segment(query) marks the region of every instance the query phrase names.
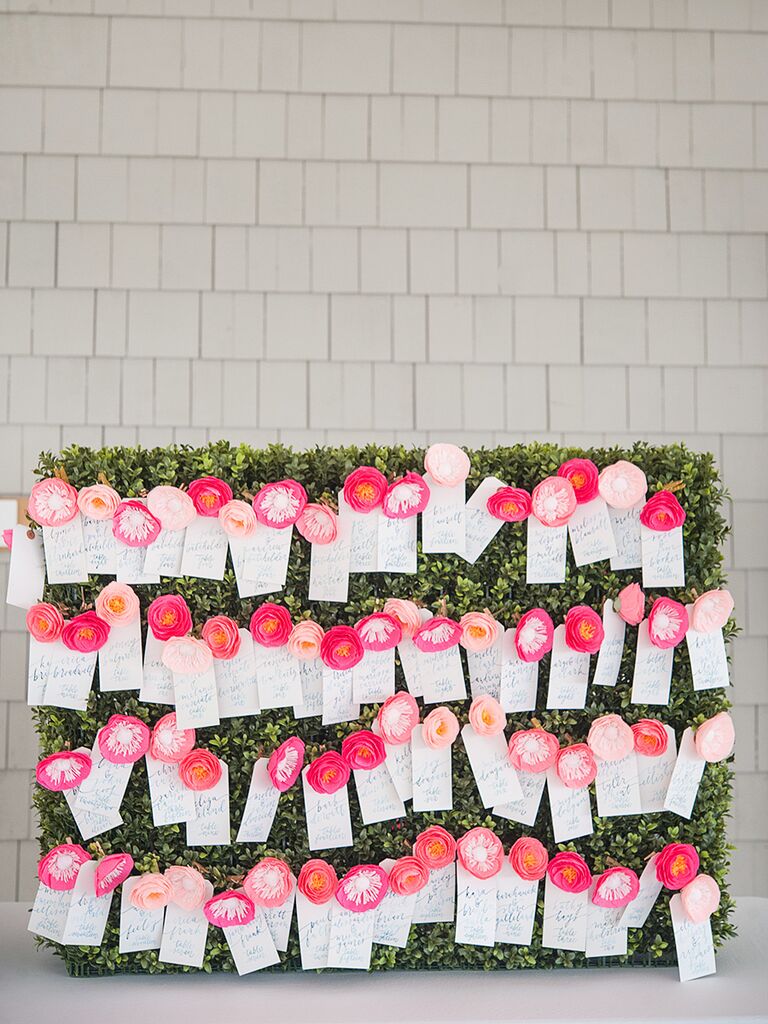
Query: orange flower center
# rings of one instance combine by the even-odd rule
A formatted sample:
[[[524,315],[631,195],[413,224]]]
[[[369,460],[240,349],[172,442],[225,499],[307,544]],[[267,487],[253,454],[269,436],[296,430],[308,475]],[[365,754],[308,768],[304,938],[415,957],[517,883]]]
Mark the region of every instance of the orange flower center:
[[[126,607],[125,599],[121,596],[114,596],[107,600],[107,606],[112,613],[116,614],[120,614],[124,612]]]
[[[536,856],[533,852],[529,851],[524,854],[523,859],[523,865],[527,868],[533,868],[536,863]]]
[[[227,639],[226,634],[223,629],[217,629],[213,631],[210,637],[212,643],[222,646],[225,644]]]
[[[493,716],[488,709],[484,709],[481,715],[482,721],[486,724],[490,724],[493,720]]]
[[[577,876],[577,872],[575,868],[571,866],[565,867],[562,872],[562,876],[567,883],[571,886],[576,880]]]
[[[445,732],[447,727],[445,722],[441,721],[436,727],[436,731],[437,735],[442,736]]]
[[[175,625],[177,621],[177,616],[174,611],[169,609],[163,612],[160,618],[161,624],[166,626]]]
[[[328,783],[335,779],[337,775],[337,770],[334,768],[328,768],[321,774],[322,780],[326,783]]]
[[[657,513],[657,519],[662,522],[666,521],[668,517],[668,512],[667,514],[665,511],[661,511]]]
[[[341,658],[346,658],[350,656],[351,652],[351,646],[348,642],[337,646],[336,651],[337,656]]]
[[[355,495],[362,501],[366,503],[375,501],[376,491],[373,485],[367,482],[356,484],[355,491]]]
[[[262,629],[265,634],[270,635],[274,634],[278,628],[278,624],[277,619],[273,617],[265,620],[262,626]]]
[[[49,628],[49,621],[43,617],[39,617],[38,622],[39,626],[42,631],[47,631]]]
[[[200,499],[204,505],[208,508],[213,507],[216,501],[215,495],[206,492],[201,495]]]
[[[203,780],[207,778],[209,774],[207,767],[203,765],[196,765],[191,768],[191,773],[194,779],[199,780]]]
[[[429,842],[427,850],[428,849],[429,856],[436,859],[444,856],[446,852],[445,843],[438,839],[434,839]]]
[[[518,514],[518,506],[516,502],[509,500],[502,503],[502,511],[506,514]]]
[[[106,507],[104,500],[99,497],[94,497],[92,501],[93,506],[98,509],[102,509]]]
[[[94,631],[92,627],[81,627],[78,632],[79,637],[86,640],[92,640],[94,637]]]
[[[582,621],[579,625],[578,629],[581,637],[586,640],[590,640],[594,638],[596,631],[594,623],[587,621]]]
[[[470,636],[478,638],[485,636],[486,632],[485,628],[480,625],[470,625],[467,630]]]
[[[571,482],[574,488],[578,488],[582,487],[585,483],[585,474],[582,472],[575,472],[571,477]]]
[[[671,872],[674,877],[676,877],[687,872],[687,858],[681,854],[676,856],[671,865]]]
[[[311,875],[309,884],[313,892],[321,892],[325,887],[325,880],[323,874],[315,870]]]

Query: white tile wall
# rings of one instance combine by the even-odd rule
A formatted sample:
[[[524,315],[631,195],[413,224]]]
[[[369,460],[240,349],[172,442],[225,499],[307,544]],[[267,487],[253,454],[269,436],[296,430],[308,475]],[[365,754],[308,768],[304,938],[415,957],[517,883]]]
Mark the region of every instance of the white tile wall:
[[[480,445],[542,438],[586,444],[644,437],[714,449],[731,493],[734,534],[727,552],[743,635],[735,645],[734,675],[739,735],[733,833],[736,893],[768,893],[764,864],[768,848],[768,577],[766,439],[768,432],[768,5],[762,0],[334,0],[2,0],[0,40],[0,493],[24,491],[39,450],[67,444],[160,444],[227,437],[256,444],[453,439]],[[29,800],[35,745],[24,703],[25,645],[22,615],[6,608],[0,619],[0,898],[29,895],[35,854]]]

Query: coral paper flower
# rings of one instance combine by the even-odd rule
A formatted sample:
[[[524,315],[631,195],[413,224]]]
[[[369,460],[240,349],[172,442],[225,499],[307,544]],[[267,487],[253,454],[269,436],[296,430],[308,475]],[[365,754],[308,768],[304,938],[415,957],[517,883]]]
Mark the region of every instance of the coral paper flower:
[[[587,741],[590,748],[595,755],[605,761],[615,761],[623,759],[634,749],[634,734],[630,726],[616,714],[608,714],[595,719],[590,726]]]
[[[690,882],[681,889],[680,896],[684,911],[690,920],[697,924],[702,923],[706,920],[718,909],[720,902],[720,890],[714,879],[705,874],[699,874]]]
[[[393,649],[402,640],[402,630],[397,620],[383,612],[379,612],[365,617],[356,623],[355,628],[359,635],[364,649],[370,651],[379,652]]]
[[[548,613],[543,608],[535,608],[530,610],[522,616],[517,625],[514,637],[515,646],[519,659],[525,662],[539,662],[553,647],[554,625]]]
[[[218,515],[219,523],[225,534],[230,537],[243,538],[253,535],[257,527],[257,520],[253,507],[240,499],[234,499],[225,503],[219,510]]]
[[[103,857],[97,864],[94,882],[95,895],[99,897],[114,891],[132,872],[134,865],[134,861],[130,854],[122,852]]]
[[[100,730],[98,737],[98,745],[101,755],[109,762],[115,764],[133,764],[148,752],[150,741],[150,730],[146,724],[134,716],[112,715],[104,728]]]
[[[607,908],[623,908],[635,899],[639,891],[639,880],[637,875],[632,869],[621,866],[614,866],[603,872],[596,881],[592,896],[592,902],[595,906]]]
[[[192,630],[192,620],[190,610],[182,596],[174,594],[157,596],[149,605],[147,611],[147,624],[153,635],[157,640],[166,641],[174,637],[183,637]]]
[[[61,791],[73,789],[81,784],[90,774],[92,767],[92,758],[87,754],[76,751],[60,751],[41,760],[38,764],[36,770],[36,781],[43,787],[52,791]]]
[[[307,784],[317,793],[327,795],[335,793],[341,789],[348,783],[351,772],[349,764],[336,751],[327,751],[310,763],[306,775]]]
[[[245,877],[243,884],[244,891],[255,905],[268,908],[281,906],[290,895],[293,882],[293,877],[287,864],[278,858],[270,857],[265,857],[252,868]]]
[[[657,880],[665,887],[672,890],[678,890],[682,888],[694,879],[699,869],[699,854],[692,845],[684,843],[672,843],[665,846],[655,857],[655,867]]]
[[[579,855],[570,851],[565,851],[557,854],[549,861],[547,872],[552,883],[561,890],[572,893],[579,893],[588,889],[591,883],[592,878],[590,870],[584,859]]]
[[[369,730],[359,730],[345,738],[342,743],[341,755],[352,770],[371,770],[379,766],[385,761],[386,753],[384,741]]]
[[[506,716],[499,702],[492,695],[484,694],[477,697],[472,701],[469,712],[469,723],[477,734],[483,736],[494,736],[503,733],[506,723]]]
[[[504,854],[502,843],[493,831],[485,827],[476,827],[471,829],[460,838],[457,843],[457,854],[459,862],[463,868],[475,877],[482,879],[486,879],[494,876],[501,870]]]
[[[173,889],[169,880],[162,874],[155,872],[142,875],[130,891],[130,903],[136,908],[149,911],[160,909],[168,905],[173,894]]]
[[[303,486],[295,480],[287,479],[281,481],[269,483],[260,489],[253,500],[253,508],[258,522],[266,526],[279,529],[289,528],[296,522],[307,503],[307,495]]]
[[[596,465],[590,460],[586,458],[574,458],[565,462],[558,468],[557,476],[566,479],[571,483],[575,493],[577,504],[587,503],[598,496],[598,470]]]
[[[572,650],[582,653],[594,654],[599,650],[604,638],[604,630],[601,617],[591,608],[585,605],[581,605],[570,608],[567,613],[565,621],[565,643]]]
[[[201,908],[205,901],[206,887],[205,880],[201,873],[192,867],[180,865],[175,865],[167,868],[164,873],[172,888],[171,902],[189,912]]]
[[[194,747],[196,738],[195,729],[178,729],[176,722],[176,712],[171,712],[158,720],[152,731],[149,750],[150,756],[166,764],[178,764]]]
[[[619,509],[627,509],[639,502],[645,496],[647,489],[647,482],[644,472],[633,464],[623,460],[619,460],[612,465],[602,470],[599,476],[598,485],[599,494],[609,506]]]
[[[580,789],[586,787],[595,779],[597,772],[597,765],[593,753],[586,743],[575,743],[558,751],[556,762],[556,771],[561,782],[569,789]]]
[[[233,498],[232,489],[227,483],[215,477],[202,477],[191,482],[188,488],[188,493],[198,514],[205,517],[217,517],[221,508]]]
[[[82,515],[97,520],[107,520],[113,517],[121,500],[117,491],[109,485],[97,484],[81,489],[78,494],[77,499],[78,507]]]
[[[395,598],[389,598],[385,601],[383,612],[391,616],[400,624],[403,637],[411,639],[422,625],[422,621],[419,612],[418,606],[412,601]]]
[[[222,776],[222,769],[221,764],[217,756],[207,749],[196,748],[182,758],[178,765],[179,776],[186,787],[194,791],[205,791],[213,788],[220,780]]]
[[[565,526],[575,510],[577,502],[574,489],[570,482],[564,478],[555,476],[546,478],[535,487],[532,493],[532,513],[543,525],[554,528]]]
[[[321,642],[320,655],[324,665],[334,670],[340,671],[352,668],[361,661],[364,655],[364,649],[361,638],[354,628],[342,625],[333,627],[326,632]]]
[[[57,607],[49,603],[41,602],[30,607],[26,614],[26,625],[32,637],[37,641],[43,643],[51,643],[56,641],[61,637],[64,626],[64,619]]]
[[[283,606],[268,602],[256,609],[250,620],[250,631],[255,642],[265,647],[282,647],[287,643],[293,627],[288,609]]]
[[[241,638],[237,623],[227,616],[219,615],[206,620],[201,633],[203,641],[209,646],[214,659],[229,660],[235,657],[240,650]]]
[[[387,518],[400,519],[409,518],[423,512],[430,500],[430,491],[422,476],[413,472],[408,472],[405,476],[398,478],[388,487],[383,499],[382,508],[384,514]]]
[[[92,859],[90,854],[81,846],[77,844],[62,844],[50,850],[38,863],[38,878],[45,886],[56,891],[68,891],[73,890],[79,870],[83,863]]]
[[[638,625],[644,617],[645,603],[645,595],[638,583],[631,583],[622,589],[613,603],[615,611],[623,621],[630,625]]]
[[[32,487],[28,503],[28,513],[31,519],[42,526],[49,527],[61,526],[69,522],[78,514],[78,495],[76,489],[66,482],[57,478],[50,478],[36,482]]]
[[[511,764],[516,770],[533,773],[540,773],[547,770],[555,764],[559,749],[559,742],[556,736],[540,728],[534,728],[527,730],[519,730],[511,735],[508,746],[508,757]]]
[[[515,487],[505,486],[497,489],[487,500],[486,509],[491,516],[505,522],[518,522],[527,519],[531,512],[532,504],[531,495],[524,489]]]
[[[381,902],[386,894],[388,887],[388,879],[387,874],[380,866],[373,864],[363,864],[352,868],[339,882],[336,893],[336,899],[344,909],[355,912],[362,912],[375,909]]]
[[[161,529],[160,522],[141,501],[126,499],[121,502],[116,511],[112,520],[112,531],[114,536],[125,545],[131,547],[146,547],[153,543],[159,534]]]
[[[296,624],[293,628],[287,643],[289,652],[298,659],[304,661],[310,661],[320,656],[320,649],[324,633],[323,629],[313,620],[305,619]]]
[[[311,544],[325,545],[335,541],[338,533],[338,517],[332,509],[322,503],[308,503],[304,507],[295,524],[300,535]]]
[[[468,455],[460,448],[452,444],[442,443],[431,445],[424,455],[424,467],[426,471],[439,486],[450,487],[456,486],[464,481],[470,473],[471,464]]]
[[[267,770],[273,785],[281,792],[287,791],[296,781],[304,765],[305,744],[299,737],[293,736],[283,742],[271,755],[268,761]]]
[[[413,730],[419,721],[419,707],[414,697],[406,691],[400,691],[385,700],[379,710],[377,719],[380,735],[386,743],[393,745],[400,745],[409,741]]]
[[[469,651],[480,652],[492,647],[500,635],[500,628],[498,622],[486,611],[481,612],[470,612],[463,615],[459,622],[461,629],[460,643]]]
[[[400,858],[391,866],[389,874],[389,886],[396,895],[407,896],[421,891],[427,884],[429,880],[429,870],[423,863],[414,856],[405,856]]]
[[[696,599],[691,609],[690,620],[691,626],[697,633],[709,633],[725,626],[734,607],[734,600],[729,591],[721,589],[706,592]]]
[[[422,735],[425,745],[431,749],[442,749],[451,745],[458,735],[460,726],[457,717],[449,708],[441,706],[432,710],[425,718],[422,724]]]
[[[176,674],[198,674],[207,671],[212,664],[213,656],[210,648],[206,643],[191,636],[173,637],[164,644],[161,657],[163,665]]]
[[[735,738],[735,731],[733,721],[729,713],[724,710],[701,724],[695,731],[694,740],[696,751],[706,762],[717,763],[730,756],[734,746]]]
[[[659,532],[667,532],[683,525],[687,515],[672,491],[660,490],[650,497],[640,512],[640,522],[649,529]]]
[[[424,623],[416,632],[413,637],[413,642],[420,651],[429,653],[441,651],[457,645],[460,641],[462,632],[461,626],[455,620],[442,616],[435,616]]]
[[[445,867],[454,862],[456,855],[456,842],[453,836],[441,826],[433,825],[421,832],[414,842],[413,851],[415,858],[430,870],[434,870]]]
[[[93,611],[89,611],[76,616],[64,624],[61,635],[61,639],[64,645],[70,650],[82,653],[91,653],[100,649],[107,641],[110,631],[110,626],[105,622]]]
[[[634,748],[636,753],[643,756],[658,757],[665,753],[668,746],[668,734],[662,723],[654,719],[642,719],[631,726],[634,739]]]
[[[363,466],[355,470],[347,476],[343,486],[343,492],[346,502],[353,511],[361,513],[368,513],[381,506],[388,486],[385,476],[377,469],[369,466]]]
[[[321,858],[314,858],[304,863],[299,873],[297,884],[298,891],[312,903],[316,905],[322,905],[330,901],[335,894],[338,884],[338,879],[333,866]]]
[[[527,881],[537,881],[545,876],[549,859],[547,850],[539,840],[533,837],[520,837],[513,845],[509,854],[509,861],[513,869],[520,878]]]
[[[663,649],[674,648],[683,640],[688,629],[688,614],[684,605],[667,597],[656,598],[648,617],[648,625],[649,639],[654,646]]]
[[[147,495],[147,507],[154,516],[160,521],[162,528],[171,531],[179,531],[186,528],[195,518],[196,512],[194,504],[188,494],[177,487],[164,485],[153,488]]]
[[[127,626],[138,618],[140,611],[140,603],[137,595],[129,585],[119,582],[111,582],[100,591],[95,600],[95,610],[97,615],[112,627],[120,627]]]
[[[222,928],[249,924],[255,918],[255,906],[252,900],[244,893],[240,891],[230,890],[214,896],[205,903],[203,909],[204,915],[209,923]]]

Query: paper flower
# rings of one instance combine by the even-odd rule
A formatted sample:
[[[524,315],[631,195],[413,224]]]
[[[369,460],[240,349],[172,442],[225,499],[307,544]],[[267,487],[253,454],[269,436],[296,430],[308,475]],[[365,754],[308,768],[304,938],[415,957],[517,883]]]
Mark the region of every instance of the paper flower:
[[[412,601],[395,598],[389,598],[385,601],[383,612],[391,616],[400,624],[403,637],[412,639],[414,635],[422,625],[422,621],[419,612],[418,606]]]
[[[561,890],[572,893],[581,893],[590,887],[592,878],[590,870],[584,859],[575,852],[564,851],[555,855],[549,862],[547,869],[547,874],[554,885]]]
[[[485,879],[495,876],[501,869],[504,857],[504,853],[502,843],[493,831],[485,827],[475,827],[466,832],[457,842],[457,854],[459,862],[463,868],[475,877]]]
[[[349,764],[336,751],[327,751],[310,763],[306,775],[307,784],[316,792],[325,795],[336,793],[348,783],[351,772]]]
[[[129,585],[119,582],[110,582],[96,595],[95,607],[96,614],[111,627],[124,627],[137,620],[140,613],[140,605],[139,598]]]
[[[613,603],[614,610],[624,622],[630,625],[638,625],[644,617],[645,601],[645,595],[638,583],[631,583],[622,589]]]
[[[161,528],[160,522],[141,501],[126,499],[121,502],[112,519],[112,530],[114,537],[129,547],[148,547],[159,535]]]
[[[77,496],[77,505],[83,516],[102,521],[112,519],[120,503],[120,497],[117,491],[109,485],[97,484],[81,489]]]
[[[268,602],[262,605],[254,611],[250,621],[250,631],[255,642],[267,648],[280,647],[286,644],[293,628],[289,611],[283,606]]]
[[[93,611],[87,611],[75,617],[64,624],[61,634],[61,639],[64,645],[70,650],[82,653],[91,653],[99,650],[107,641],[110,631],[110,626],[105,622]]]
[[[690,624],[695,631],[701,633],[709,633],[725,626],[734,608],[734,600],[729,591],[721,589],[707,591],[694,601],[690,615]]]
[[[35,640],[42,643],[51,643],[56,641],[61,637],[64,626],[64,619],[57,607],[49,603],[41,602],[31,606],[26,613],[26,623],[28,631]]]
[[[486,509],[491,516],[505,522],[517,522],[526,520],[531,513],[532,503],[531,495],[524,489],[515,487],[505,486],[497,489],[489,498],[486,503]]]
[[[170,901],[184,910],[190,912],[202,907],[205,901],[206,887],[205,880],[201,873],[192,867],[181,865],[175,865],[167,868],[164,873],[172,888]]]
[[[663,649],[675,648],[683,640],[688,629],[688,614],[684,605],[667,597],[660,597],[655,600],[648,616],[648,627],[649,639],[654,646]]]
[[[385,493],[382,505],[382,511],[387,518],[400,519],[409,518],[423,512],[430,500],[430,491],[422,476],[413,472],[409,472],[391,483]]]
[[[171,883],[164,875],[157,872],[142,874],[131,890],[129,899],[131,904],[138,909],[149,911],[163,908],[168,905],[173,894],[173,889]]]
[[[565,526],[576,508],[576,497],[573,487],[569,481],[563,478],[555,476],[546,478],[535,487],[531,495],[532,509],[532,514],[544,525],[552,528]]]
[[[76,751],[61,751],[46,757],[39,762],[36,769],[36,780],[42,787],[52,791],[61,791],[73,789],[81,784],[90,774],[92,767],[92,758],[87,754]]]
[[[188,494],[177,487],[164,485],[156,487],[149,491],[146,501],[148,509],[160,522],[163,529],[171,531],[179,531],[186,528],[194,520],[196,513],[194,503]]]
[[[296,624],[293,628],[287,642],[288,649],[291,655],[302,661],[310,661],[320,656],[320,649],[324,633],[323,629],[313,620],[305,619]]]
[[[157,640],[166,641],[174,637],[183,637],[192,630],[192,620],[190,611],[183,597],[175,594],[157,596],[149,605],[147,611],[147,624],[153,635]]]
[[[175,711],[162,717],[155,725],[151,733],[149,752],[152,757],[166,764],[178,764],[194,747],[196,740],[195,729],[178,729]]]
[[[275,857],[265,857],[247,873],[243,882],[243,887],[246,894],[253,902],[257,906],[269,908],[281,906],[290,895],[293,883],[293,877],[287,863]]]
[[[456,855],[456,842],[453,836],[441,826],[433,825],[421,832],[417,837],[414,843],[413,850],[414,855],[429,871],[445,867],[454,862]]]
[[[103,857],[97,864],[94,882],[94,890],[97,897],[103,896],[113,891],[130,876],[134,866],[134,860],[129,853],[120,852]]]
[[[453,712],[449,708],[441,706],[432,710],[424,719],[422,726],[422,735],[425,745],[431,749],[442,749],[451,745],[458,735],[460,729],[458,720]]]
[[[637,875],[632,869],[621,866],[614,866],[603,872],[596,881],[592,896],[592,902],[595,906],[607,908],[623,908],[635,899],[639,891],[639,880]]]
[[[399,623],[389,615],[383,612],[378,612],[367,616],[356,623],[355,628],[360,637],[363,646],[365,650],[377,652],[394,649],[402,638],[402,630]]]
[[[338,902],[344,909],[354,912],[361,912],[376,909],[386,894],[388,887],[388,878],[386,872],[376,864],[363,864],[352,868],[344,876],[339,883],[335,894]]]
[[[112,715],[98,734],[98,745],[101,755],[109,762],[115,764],[131,764],[136,762],[148,751],[150,742],[150,730],[144,722],[134,716]]]
[[[320,655],[323,662],[327,667],[339,671],[352,668],[362,660],[364,653],[364,648],[360,636],[351,626],[332,626],[325,634],[321,642]]]
[[[235,657],[240,650],[241,642],[241,637],[237,623],[227,616],[217,615],[207,620],[201,630],[202,639],[210,649],[214,659],[221,660],[229,660]]]
[[[469,612],[462,616],[459,622],[461,630],[460,642],[466,650],[474,652],[481,652],[491,647],[497,640],[501,631],[498,623],[488,611],[481,612]]]
[[[56,891],[69,891],[74,888],[79,870],[83,863],[93,858],[81,845],[68,843],[57,846],[48,852],[38,863],[38,879],[47,887]]]
[[[212,664],[213,656],[211,651],[206,643],[191,636],[173,637],[165,642],[162,652],[161,659],[164,666],[177,674],[199,674],[208,670]]]
[[[483,736],[494,736],[503,733],[506,723],[506,715],[498,701],[489,694],[483,694],[473,699],[469,712],[469,723],[477,734]]]
[[[585,605],[573,606],[567,613],[565,621],[565,642],[570,649],[582,653],[594,654],[598,652],[604,638],[604,630],[601,618],[593,609]]]
[[[515,646],[519,659],[525,662],[539,662],[553,647],[554,625],[548,613],[543,608],[533,608],[523,615],[517,625],[514,637]]]
[[[215,477],[202,477],[191,482],[188,488],[188,493],[198,514],[205,517],[217,517],[221,508],[233,498],[232,489],[227,483]]]
[[[359,730],[345,738],[342,743],[341,755],[352,770],[371,770],[383,764],[386,758],[386,749],[382,739],[369,730]]]
[[[460,641],[462,631],[458,622],[443,616],[435,616],[423,623],[413,636],[413,642],[418,649],[423,652],[438,652],[457,645]]]
[[[727,758],[732,753],[735,740],[735,731],[733,721],[728,712],[722,711],[704,722],[696,730],[694,736],[695,749],[701,758],[710,763],[717,763]]]
[[[403,896],[411,895],[420,891],[426,886],[429,880],[429,869],[414,856],[404,856],[395,861],[389,871],[389,886],[395,894]]]
[[[655,868],[657,880],[665,887],[671,890],[680,890],[695,878],[699,868],[699,854],[692,845],[684,843],[669,843],[655,857]]]
[[[634,748],[636,753],[643,756],[658,757],[665,753],[668,746],[668,734],[662,723],[657,720],[644,718],[631,726],[634,739]]]
[[[335,541],[338,533],[338,518],[335,512],[326,505],[318,503],[307,503],[298,518],[295,525],[300,535],[311,544],[325,545]]]
[[[559,750],[556,760],[556,772],[561,782],[569,789],[580,789],[586,787],[595,779],[597,772],[597,765],[593,753],[586,743],[576,743]]]
[[[592,723],[588,733],[587,742],[590,748],[595,755],[605,761],[615,761],[623,759],[634,749],[634,735],[631,727],[616,714],[608,714],[595,719]]]
[[[355,470],[347,476],[343,486],[343,495],[348,505],[353,511],[361,513],[368,513],[381,505],[388,486],[385,476],[377,469],[369,466],[363,466]]]
[[[527,730],[519,730],[511,735],[508,746],[508,758],[515,770],[533,773],[543,772],[554,765],[559,749],[559,742],[556,736],[540,728],[534,728]]]
[[[220,507],[218,514],[219,524],[224,532],[228,537],[243,538],[253,535],[257,527],[257,520],[253,507],[240,499],[232,499]]]
[[[463,482],[469,474],[471,466],[469,456],[460,448],[452,444],[441,443],[431,445],[426,451],[424,459],[424,467],[426,471],[439,486],[453,487]]]
[[[204,904],[203,911],[207,921],[215,926],[224,928],[249,924],[255,918],[255,906],[251,899],[242,891],[230,890],[214,896]]]
[[[705,874],[699,874],[690,882],[681,889],[680,894],[683,909],[690,920],[695,924],[703,923],[718,909],[720,902],[720,890],[714,879]]]
[[[385,700],[379,710],[377,719],[380,735],[387,744],[394,745],[400,745],[409,741],[413,730],[419,721],[419,707],[414,697],[406,691],[399,691]]]
[[[569,481],[573,487],[576,498],[577,504],[587,503],[598,496],[598,468],[589,458],[574,458],[565,462],[558,468],[557,475]]]
[[[516,874],[525,881],[537,881],[545,876],[549,859],[547,850],[539,840],[533,837],[524,836],[515,841],[509,853],[509,861]]]
[[[307,503],[307,495],[303,486],[295,480],[286,479],[267,484],[259,490],[253,500],[253,508],[258,522],[266,526],[279,529],[289,528],[296,522]]]
[[[36,482],[33,486],[29,498],[27,511],[30,518],[41,526],[50,527],[62,526],[72,520],[78,514],[77,490],[68,483],[58,478],[50,478]]]
[[[206,791],[215,787],[222,777],[222,766],[217,756],[207,749],[195,748],[183,757],[178,764],[179,777],[186,787],[194,791]]]
[[[661,532],[667,532],[681,526],[685,522],[686,514],[673,492],[665,490],[660,490],[650,497],[640,512],[640,522],[650,530]]]
[[[647,489],[647,482],[644,472],[638,467],[624,460],[620,460],[603,470],[599,473],[598,488],[599,494],[609,506],[619,509],[627,509],[639,502],[645,496]]]
[[[319,858],[314,858],[304,863],[300,871],[297,882],[298,891],[312,903],[316,905],[322,905],[330,901],[335,894],[338,884],[338,879],[334,868],[327,862]]]
[[[303,741],[297,736],[292,736],[283,742],[271,755],[268,761],[267,770],[273,785],[281,792],[287,791],[295,782],[299,776],[304,764],[305,746]]]

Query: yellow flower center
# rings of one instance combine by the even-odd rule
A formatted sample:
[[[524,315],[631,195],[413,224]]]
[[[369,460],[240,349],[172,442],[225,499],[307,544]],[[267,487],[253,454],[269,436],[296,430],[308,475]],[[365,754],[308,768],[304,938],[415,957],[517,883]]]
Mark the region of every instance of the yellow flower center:
[[[536,855],[532,852],[529,851],[524,854],[523,859],[523,865],[529,869],[534,867],[536,863]]]
[[[310,887],[313,892],[321,892],[325,887],[325,882],[323,876],[320,872],[316,871],[312,873],[310,880]]]
[[[38,621],[39,626],[42,631],[47,631],[49,628],[49,622],[46,618],[42,617]]]
[[[594,638],[596,630],[594,623],[587,621],[582,621],[579,625],[579,633],[582,638],[586,640],[590,640]]]

